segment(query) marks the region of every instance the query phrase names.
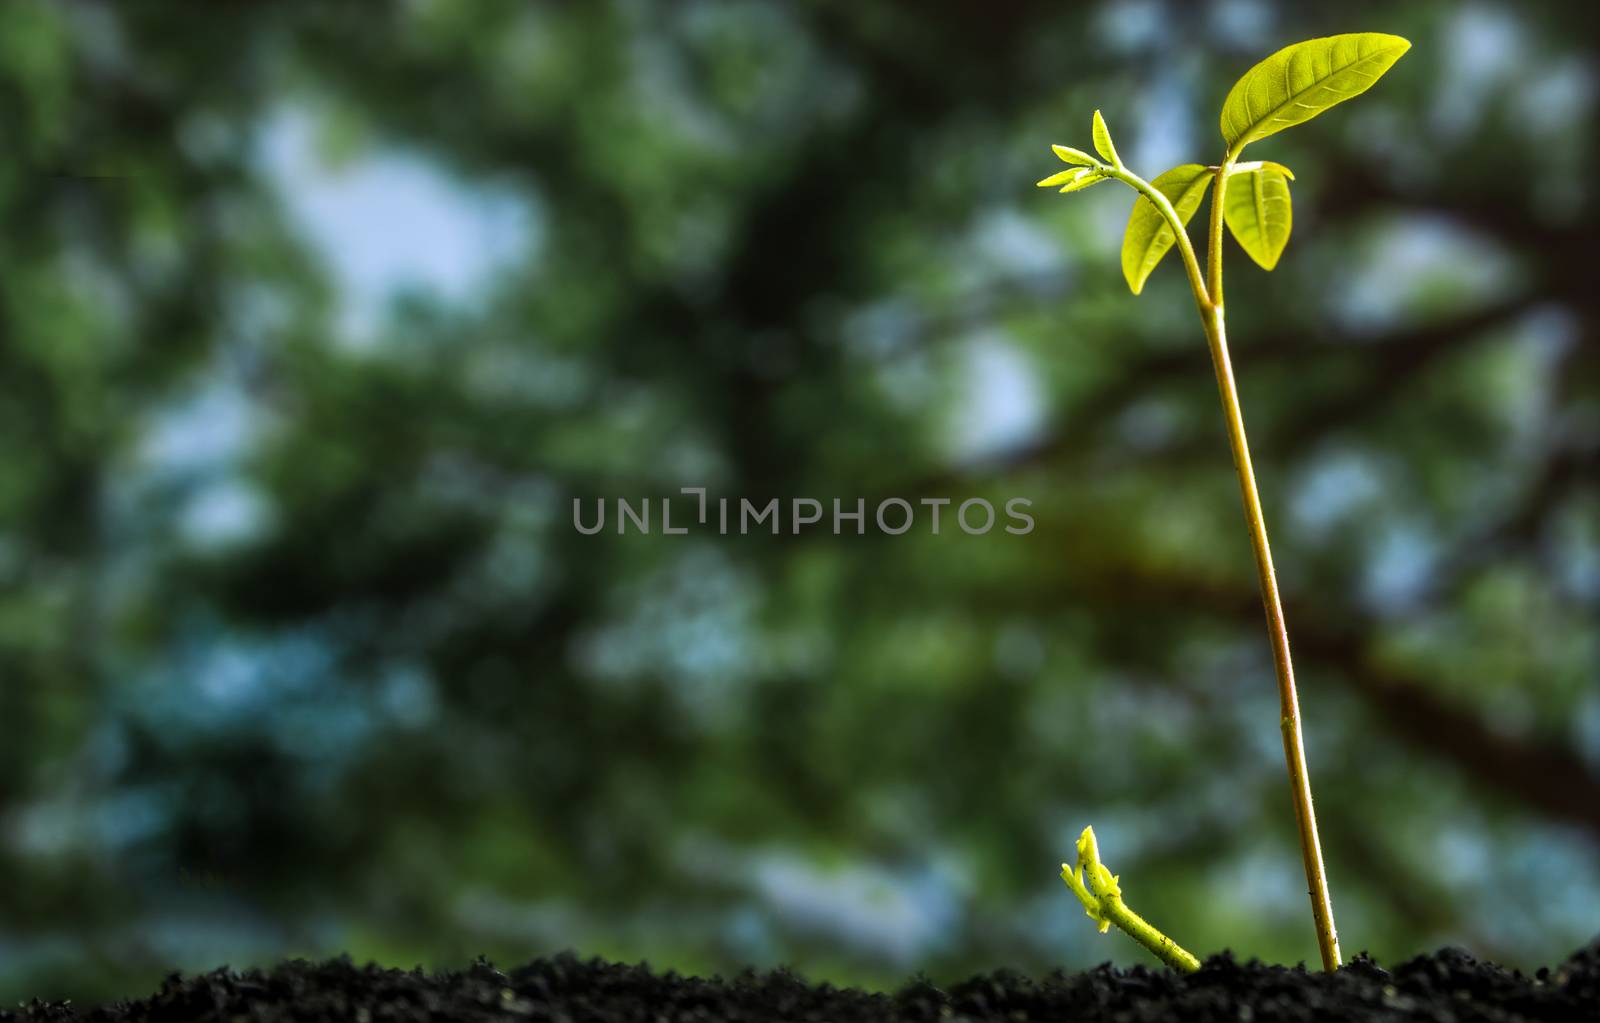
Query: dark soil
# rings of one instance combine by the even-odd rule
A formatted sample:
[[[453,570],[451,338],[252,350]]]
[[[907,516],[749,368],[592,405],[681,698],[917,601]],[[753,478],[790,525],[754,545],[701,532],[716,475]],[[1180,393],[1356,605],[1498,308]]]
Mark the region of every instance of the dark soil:
[[[346,958],[325,963],[289,962],[270,971],[220,972],[194,977],[173,976],[150,998],[86,1010],[37,1002],[0,1015],[0,1023],[22,1020],[242,1020],[436,1021],[527,1020],[566,1023],[640,1023],[855,1021],[968,1021],[1113,1020],[1282,1021],[1411,1020],[1441,1021],[1600,1020],[1600,944],[1599,939],[1557,968],[1526,977],[1449,948],[1386,970],[1361,957],[1334,975],[1216,956],[1192,976],[1141,967],[1120,971],[1107,966],[1072,976],[1056,973],[1037,981],[1006,972],[973,978],[943,990],[919,979],[893,995],[811,984],[786,971],[704,981],[567,955],[534,962],[504,974],[482,960],[464,972],[437,975],[355,966]]]

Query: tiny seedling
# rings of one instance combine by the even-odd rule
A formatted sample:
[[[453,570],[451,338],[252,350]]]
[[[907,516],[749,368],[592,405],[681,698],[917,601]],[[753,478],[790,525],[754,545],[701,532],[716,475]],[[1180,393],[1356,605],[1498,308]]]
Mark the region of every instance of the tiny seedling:
[[[1155,928],[1134,912],[1122,901],[1119,879],[1100,861],[1097,843],[1092,827],[1085,827],[1077,843],[1077,861],[1075,865],[1062,864],[1062,878],[1083,904],[1087,914],[1104,934],[1113,923],[1174,969],[1193,971],[1200,967],[1198,959]]]
[[[1245,146],[1305,121],[1370,88],[1411,46],[1406,39],[1382,33],[1354,33],[1310,40],[1281,49],[1252,68],[1230,90],[1221,109],[1220,128],[1227,149],[1220,165],[1183,164],[1146,181],[1123,165],[1099,110],[1092,118],[1093,155],[1064,145],[1053,146],[1055,154],[1070,167],[1037,183],[1071,193],[1114,178],[1139,192],[1126,229],[1121,263],[1128,285],[1136,296],[1167,252],[1177,247],[1200,315],[1216,375],[1272,645],[1281,706],[1281,730],[1318,943],[1325,970],[1338,969],[1340,955],[1314,813],[1287,632],[1225,335],[1222,271],[1223,225],[1250,257],[1265,270],[1274,269],[1289,238],[1292,222],[1289,169],[1275,162],[1239,160]],[[1174,967],[1193,970],[1199,962],[1126,908],[1114,877],[1100,864],[1092,830],[1087,828],[1078,844],[1078,869],[1063,867],[1063,877],[1103,932],[1114,923]],[[1206,267],[1202,270],[1186,228],[1213,184]]]

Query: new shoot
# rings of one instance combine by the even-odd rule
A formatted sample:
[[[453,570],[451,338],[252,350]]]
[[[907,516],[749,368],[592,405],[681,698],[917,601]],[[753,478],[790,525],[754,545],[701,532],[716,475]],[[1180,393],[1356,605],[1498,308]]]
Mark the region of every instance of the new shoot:
[[[1287,632],[1225,335],[1222,264],[1224,226],[1254,262],[1270,272],[1277,264],[1290,235],[1292,216],[1288,168],[1271,161],[1241,161],[1245,146],[1312,118],[1370,88],[1411,46],[1405,38],[1379,33],[1357,33],[1310,40],[1284,48],[1256,65],[1235,84],[1224,101],[1219,124],[1226,148],[1219,165],[1183,164],[1147,181],[1123,165],[1099,110],[1092,117],[1092,143],[1097,156],[1064,145],[1053,146],[1055,154],[1070,167],[1037,183],[1067,193],[1118,179],[1138,192],[1124,238],[1121,269],[1136,296],[1166,253],[1175,247],[1180,255],[1206,336],[1220,394],[1271,642],[1281,707],[1280,726],[1319,949],[1325,970],[1337,969],[1340,955],[1313,807]],[[1187,226],[1209,191],[1213,190],[1204,270],[1187,233]]]
[[[1168,965],[1178,970],[1193,972],[1200,968],[1199,960],[1128,908],[1122,900],[1118,877],[1100,862],[1096,840],[1092,827],[1086,827],[1077,843],[1077,861],[1075,867],[1062,863],[1062,878],[1083,904],[1087,914],[1097,925],[1100,932],[1104,934],[1113,923]]]

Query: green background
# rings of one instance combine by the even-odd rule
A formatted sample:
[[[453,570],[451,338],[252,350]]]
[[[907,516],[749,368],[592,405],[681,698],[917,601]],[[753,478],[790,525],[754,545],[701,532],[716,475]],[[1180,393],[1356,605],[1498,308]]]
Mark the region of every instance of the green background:
[[[1132,905],[1193,950],[1316,962],[1279,741],[1272,669],[1210,364],[1176,260],[1131,297],[1116,257],[1132,193],[1114,184],[1066,197],[1035,189],[1055,142],[1084,147],[1096,107],[1139,172],[1221,156],[1216,113],[1232,80],[1281,44],[1337,31],[1394,31],[1415,47],[1370,94],[1251,149],[1295,169],[1295,235],[1271,276],[1228,248],[1229,327],[1299,668],[1313,777],[1343,947],[1393,961],[1450,941],[1516,966],[1552,963],[1600,930],[1600,454],[1596,6],[1585,3],[1266,3],[430,2],[388,5],[4,4],[0,20],[0,998],[137,995],[167,972],[343,952],[393,965],[463,966],[481,951],[504,966],[565,948],[701,972],[790,963],[812,978],[892,985],[910,975],[1145,961],[1122,935],[1099,936],[1055,875],[1090,822]],[[696,484],[727,498],[1029,498],[1038,527],[1029,535],[904,534],[578,535],[572,500],[665,498]]]

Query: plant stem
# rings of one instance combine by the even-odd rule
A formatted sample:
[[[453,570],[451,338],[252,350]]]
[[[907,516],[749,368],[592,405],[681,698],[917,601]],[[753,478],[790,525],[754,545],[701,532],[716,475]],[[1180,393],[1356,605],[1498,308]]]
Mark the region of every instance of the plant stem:
[[[1249,452],[1241,408],[1226,341],[1221,281],[1223,208],[1227,178],[1233,162],[1231,156],[1219,167],[1213,193],[1208,256],[1210,286],[1205,296],[1197,296],[1221,398],[1270,635],[1279,690],[1282,737],[1321,959],[1325,970],[1337,970],[1341,960],[1314,811],[1287,632],[1264,519]]]
[[[1132,910],[1117,896],[1101,898],[1101,908],[1107,919],[1172,968],[1186,972],[1196,972],[1200,967],[1200,962],[1196,957],[1159,931]]]
[[[1222,273],[1222,241],[1224,218],[1224,198],[1227,179],[1232,170],[1233,158],[1231,153],[1215,171],[1215,183],[1213,187],[1209,226],[1207,257],[1207,300],[1208,312],[1214,311],[1220,321],[1223,304]]]
[[[1321,959],[1326,970],[1337,970],[1341,960],[1314,812],[1288,638],[1262,510],[1249,453],[1243,418],[1226,342],[1222,279],[1223,236],[1226,183],[1239,153],[1230,151],[1214,172],[1216,179],[1212,194],[1206,269],[1202,272],[1185,227],[1168,199],[1150,184],[1122,166],[1103,166],[1101,171],[1128,184],[1152,202],[1174,232],[1205,331],[1222,402],[1272,646],[1280,698],[1280,720],[1286,760]]]

